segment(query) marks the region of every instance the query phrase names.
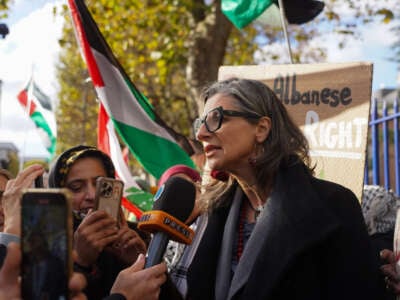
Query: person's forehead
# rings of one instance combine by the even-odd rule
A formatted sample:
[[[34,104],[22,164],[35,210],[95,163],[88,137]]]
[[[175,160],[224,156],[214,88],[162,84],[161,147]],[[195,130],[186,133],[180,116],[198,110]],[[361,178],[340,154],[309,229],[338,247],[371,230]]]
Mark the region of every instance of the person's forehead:
[[[96,178],[102,176],[106,176],[107,174],[105,167],[101,159],[93,157],[86,157],[82,158],[79,158],[71,167],[68,173],[66,178],[68,182],[73,180],[77,180],[82,179],[80,180],[91,179]]]
[[[207,112],[217,107],[222,106],[224,110],[225,109],[235,109],[238,107],[237,106],[235,102],[235,98],[233,96],[221,94],[215,94],[209,98],[205,104],[204,108],[204,112]]]

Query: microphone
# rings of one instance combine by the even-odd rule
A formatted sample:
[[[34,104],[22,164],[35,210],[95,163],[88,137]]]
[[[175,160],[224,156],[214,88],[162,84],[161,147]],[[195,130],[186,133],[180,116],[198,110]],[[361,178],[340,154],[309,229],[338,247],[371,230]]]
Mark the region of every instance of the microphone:
[[[194,207],[196,192],[195,187],[193,183],[180,177],[173,177],[168,179],[158,190],[154,198],[153,210],[143,213],[138,223],[138,229],[148,232],[153,233],[153,237],[149,245],[145,266],[147,268],[159,263],[162,261],[169,239],[182,243],[191,244],[195,233],[184,222],[190,215]]]

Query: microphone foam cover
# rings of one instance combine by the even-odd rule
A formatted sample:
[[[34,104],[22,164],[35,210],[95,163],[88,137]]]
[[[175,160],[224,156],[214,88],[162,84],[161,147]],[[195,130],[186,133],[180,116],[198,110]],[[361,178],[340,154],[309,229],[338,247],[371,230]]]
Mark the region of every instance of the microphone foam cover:
[[[152,210],[161,210],[183,222],[187,219],[193,210],[195,202],[196,193],[196,189],[193,183],[180,177],[172,176],[160,187],[154,197],[154,202]]]

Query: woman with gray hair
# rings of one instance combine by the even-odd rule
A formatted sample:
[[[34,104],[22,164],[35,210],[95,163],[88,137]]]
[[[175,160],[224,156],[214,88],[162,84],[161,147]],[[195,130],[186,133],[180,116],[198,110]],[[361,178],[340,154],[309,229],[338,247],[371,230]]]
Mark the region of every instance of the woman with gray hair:
[[[230,176],[227,181],[211,180],[203,186],[203,192],[200,199],[208,222],[202,234],[198,235],[199,243],[196,248],[188,247],[193,253],[187,264],[187,289],[181,292],[186,299],[305,299],[309,300],[332,299],[380,299],[378,287],[379,270],[374,262],[372,250],[358,200],[350,190],[335,183],[322,180],[313,176],[307,140],[298,126],[293,122],[284,106],[271,89],[260,81],[245,79],[232,78],[212,84],[203,91],[201,98],[205,103],[203,116],[195,121],[196,138],[202,142],[209,169],[226,172]]]

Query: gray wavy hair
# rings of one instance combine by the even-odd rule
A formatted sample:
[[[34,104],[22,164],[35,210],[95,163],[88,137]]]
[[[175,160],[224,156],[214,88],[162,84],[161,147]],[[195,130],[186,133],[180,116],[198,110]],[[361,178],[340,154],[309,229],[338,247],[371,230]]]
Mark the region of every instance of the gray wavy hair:
[[[300,161],[304,162],[310,172],[313,173],[313,169],[309,155],[309,145],[307,140],[300,128],[296,125],[289,115],[285,107],[272,90],[265,84],[258,80],[245,79],[233,77],[225,80],[216,82],[205,88],[199,99],[206,103],[209,98],[216,94],[221,94],[235,98],[234,104],[239,110],[269,117],[271,120],[271,130],[269,136],[262,144],[258,145],[263,148],[254,165],[258,185],[262,187],[272,180],[281,165]],[[216,199],[226,194],[233,184],[231,179],[224,183],[218,182],[211,182],[207,189],[212,193],[205,193],[206,201],[213,202],[212,198]],[[258,119],[247,119],[247,121],[256,124]]]

